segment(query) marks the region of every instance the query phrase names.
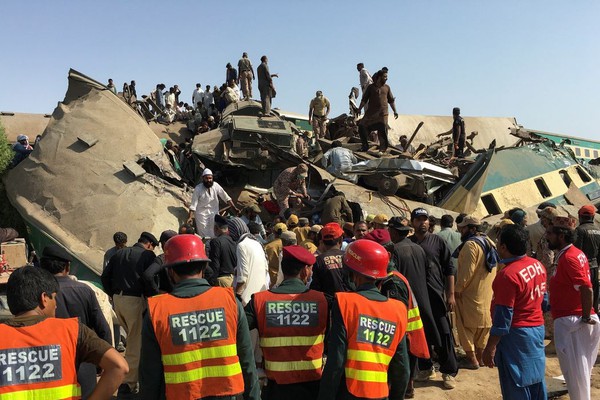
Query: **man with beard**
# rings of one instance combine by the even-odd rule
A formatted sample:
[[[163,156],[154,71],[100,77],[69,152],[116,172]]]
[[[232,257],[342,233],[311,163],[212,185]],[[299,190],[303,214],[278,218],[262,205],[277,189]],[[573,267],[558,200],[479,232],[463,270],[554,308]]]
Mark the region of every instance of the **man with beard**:
[[[456,385],[454,378],[458,369],[452,332],[447,312],[453,310],[455,305],[454,292],[455,269],[451,262],[451,253],[445,241],[439,236],[429,232],[429,212],[423,208],[415,208],[411,214],[411,223],[416,233],[409,238],[415,243],[421,246],[427,255],[429,272],[427,280],[431,301],[432,310],[441,339],[440,347],[433,344],[441,365],[440,370],[443,374],[445,387],[452,388]],[[426,381],[436,376],[432,361],[420,359],[419,364],[420,371],[415,380],[420,381]]]
[[[556,270],[550,281],[550,303],[552,315],[554,319],[554,340],[561,369],[565,378],[570,398],[574,400],[590,399],[590,384],[592,368],[597,358],[600,340],[600,322],[592,305],[593,294],[588,261],[584,253],[573,245],[575,238],[575,219],[571,217],[554,217],[552,223],[546,234],[550,249],[557,250],[556,260],[557,264]]]
[[[403,224],[401,217],[394,217],[390,219],[388,227],[391,239],[395,243],[391,258],[395,267],[408,281],[417,301],[428,345],[433,346],[439,357],[440,367],[445,388],[450,389],[455,387],[455,377],[457,370],[457,363],[454,351],[451,332],[446,313],[441,280],[441,275],[434,269],[428,268],[429,261],[425,252],[420,246],[412,242],[407,236],[410,231],[410,227]],[[409,354],[411,373],[411,379],[420,380],[434,379],[436,374],[432,367],[431,360],[419,359],[413,354]],[[425,366],[421,372],[417,373],[417,360]],[[451,346],[451,351],[446,347]]]
[[[220,185],[213,180],[213,174],[211,170],[207,168],[203,171],[202,178],[202,184],[197,185],[194,190],[190,207],[189,215],[187,223],[191,223],[194,218],[195,220],[198,235],[205,238],[214,236],[214,215],[218,214],[219,210],[219,198],[225,202],[237,213],[240,212],[233,202],[231,198]]]

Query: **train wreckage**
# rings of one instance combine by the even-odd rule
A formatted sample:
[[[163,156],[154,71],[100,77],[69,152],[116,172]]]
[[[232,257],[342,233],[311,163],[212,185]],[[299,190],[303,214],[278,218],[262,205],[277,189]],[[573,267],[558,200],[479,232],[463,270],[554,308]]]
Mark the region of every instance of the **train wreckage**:
[[[268,116],[259,116],[260,104],[251,100],[228,105],[217,128],[194,138],[190,160],[196,172],[206,166],[220,172],[215,177],[242,204],[256,201],[258,197],[267,196],[273,182],[282,170],[303,162],[309,165],[307,186],[313,200],[305,203],[300,213],[307,216],[314,215],[332,187],[344,193],[359,218],[369,214],[407,215],[416,206],[425,206],[435,217],[447,213],[469,213],[482,218],[501,214],[513,207],[530,208],[546,200],[563,206],[600,202],[600,168],[579,161],[570,149],[560,146],[518,126],[514,118],[465,118],[467,125],[473,132],[469,137],[469,151],[465,158],[453,159],[447,153],[448,137],[441,135],[451,124],[450,117],[402,116],[391,124],[391,143],[397,142],[401,133],[420,144],[412,155],[392,146],[382,157],[372,152],[361,152],[356,133],[356,117],[344,115],[330,121],[332,137],[354,152],[358,160],[347,172],[358,176],[358,185],[334,175],[321,166],[322,153],[331,146],[332,140],[313,138],[293,122],[299,117],[275,110]],[[111,245],[112,234],[117,230],[136,235],[143,231],[159,231],[175,228],[185,221],[193,187],[199,180],[198,174],[178,175],[154,130],[142,101],[125,101],[100,83],[71,69],[66,97],[54,111],[38,145],[30,156],[6,175],[5,182],[9,200],[25,220],[33,247],[39,249],[51,242],[60,244],[76,258],[71,271],[81,278],[98,281],[104,253]],[[270,220],[264,210],[263,220]]]

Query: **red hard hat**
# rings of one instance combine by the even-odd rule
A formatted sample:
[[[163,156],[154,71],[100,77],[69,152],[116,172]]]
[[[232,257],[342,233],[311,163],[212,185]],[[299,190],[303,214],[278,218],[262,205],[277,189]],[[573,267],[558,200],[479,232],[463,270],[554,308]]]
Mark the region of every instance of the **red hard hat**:
[[[202,241],[198,236],[190,234],[181,234],[173,237],[166,242],[164,249],[165,258],[164,262],[166,266],[172,266],[177,264],[186,263],[197,261],[210,261],[206,255],[204,243]]]
[[[343,259],[343,264],[352,270],[365,276],[377,279],[387,276],[387,269],[389,261],[389,257],[388,253],[383,246],[373,241],[364,239],[360,239],[349,244],[345,251]]]

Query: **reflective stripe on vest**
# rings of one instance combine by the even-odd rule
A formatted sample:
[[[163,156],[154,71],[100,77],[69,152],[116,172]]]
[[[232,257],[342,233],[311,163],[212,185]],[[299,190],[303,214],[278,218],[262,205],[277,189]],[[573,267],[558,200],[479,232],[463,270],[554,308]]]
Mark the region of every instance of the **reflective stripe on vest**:
[[[417,357],[426,359],[430,358],[429,346],[428,346],[422,321],[417,301],[413,293],[409,283],[405,276],[394,269],[391,273],[405,283],[408,289],[409,295],[408,323],[407,326],[407,334],[409,342],[409,349],[410,353]]]
[[[72,384],[59,387],[55,387],[31,390],[26,390],[15,392],[2,394],[0,396],[2,400],[25,400],[48,399],[56,400],[69,399],[76,399],[81,398],[81,388],[76,384]]]
[[[336,293],[336,298],[347,334],[347,350],[345,367],[346,385],[349,393],[356,397],[374,399],[387,398],[389,394],[388,383],[388,370],[389,364],[406,332],[407,320],[407,313],[405,304],[395,299],[384,301],[370,300],[357,293]]]
[[[4,400],[71,399],[81,399],[81,391],[77,381],[77,373],[75,367],[77,340],[79,333],[79,323],[77,318],[61,319],[47,318],[34,325],[19,327],[12,327],[5,324],[0,325],[0,359],[8,360],[0,365],[0,399]]]
[[[160,347],[164,371],[166,398],[181,399],[194,399],[212,396],[234,396],[243,392],[244,384],[236,346],[238,317],[238,309],[232,288],[213,287],[201,294],[190,298],[180,298],[169,294],[155,296],[148,299],[148,310],[157,340]]]
[[[298,336],[282,337],[260,338],[260,347],[276,347],[299,346],[311,346],[323,343],[324,341],[324,336],[322,333],[321,335],[311,336]]]
[[[280,384],[288,384],[315,381],[321,378],[323,363],[322,359],[324,348],[324,337],[327,321],[327,302],[323,293],[311,290],[302,293],[292,294],[281,294],[268,291],[259,292],[254,295],[254,303],[260,339],[267,377]]]

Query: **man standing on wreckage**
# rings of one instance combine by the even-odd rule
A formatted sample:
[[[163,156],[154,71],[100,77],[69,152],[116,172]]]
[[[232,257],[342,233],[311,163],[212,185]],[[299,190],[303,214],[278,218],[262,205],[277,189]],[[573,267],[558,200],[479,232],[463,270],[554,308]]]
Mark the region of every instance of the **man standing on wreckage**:
[[[386,84],[388,77],[388,73],[380,70],[373,77],[374,83],[368,86],[362,97],[358,112],[360,113],[368,102],[368,106],[365,110],[365,114],[359,123],[359,133],[362,145],[361,150],[364,152],[369,150],[368,137],[369,132],[373,131],[377,131],[379,142],[379,149],[380,153],[385,152],[389,144],[387,132],[388,130],[388,103],[394,113],[394,118],[397,119],[398,115],[395,105],[395,100],[390,87]]]

